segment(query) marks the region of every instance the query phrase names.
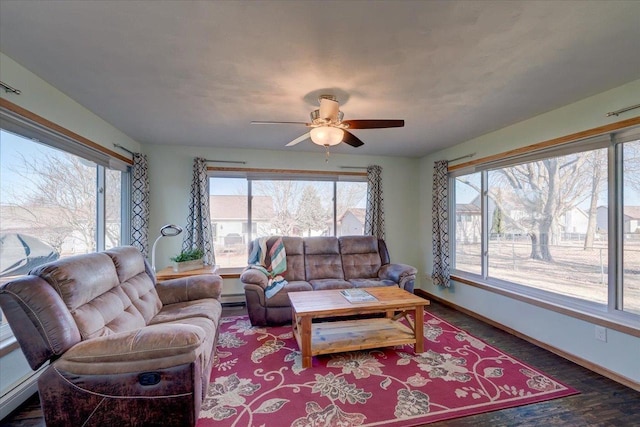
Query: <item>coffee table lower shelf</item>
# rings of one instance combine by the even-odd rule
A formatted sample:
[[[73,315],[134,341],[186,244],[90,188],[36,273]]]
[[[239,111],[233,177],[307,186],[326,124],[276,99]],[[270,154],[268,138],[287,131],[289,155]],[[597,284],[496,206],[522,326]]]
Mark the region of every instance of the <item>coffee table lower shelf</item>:
[[[415,331],[400,322],[387,318],[364,319],[355,320],[312,323],[310,356],[334,353],[408,344],[416,344]],[[303,346],[300,328],[296,327],[294,333],[299,346],[302,350]]]

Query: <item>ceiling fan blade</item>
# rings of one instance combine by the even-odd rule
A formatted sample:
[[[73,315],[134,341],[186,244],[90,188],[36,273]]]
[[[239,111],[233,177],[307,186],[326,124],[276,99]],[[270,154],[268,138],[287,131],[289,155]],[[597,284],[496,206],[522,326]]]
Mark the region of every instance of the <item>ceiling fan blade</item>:
[[[344,120],[342,123],[349,125],[349,129],[366,129],[383,128],[404,127],[404,120],[387,120],[382,119],[378,120]]]
[[[308,123],[304,122],[283,121],[252,121],[249,123],[254,124],[262,125],[267,124],[267,125],[274,124],[295,124],[308,125]]]
[[[288,147],[293,146],[309,138],[310,138],[310,132],[308,132],[295,139],[287,144],[285,145]]]
[[[353,147],[359,147],[365,144],[361,141],[361,140],[351,133],[343,129],[344,133],[343,142]]]

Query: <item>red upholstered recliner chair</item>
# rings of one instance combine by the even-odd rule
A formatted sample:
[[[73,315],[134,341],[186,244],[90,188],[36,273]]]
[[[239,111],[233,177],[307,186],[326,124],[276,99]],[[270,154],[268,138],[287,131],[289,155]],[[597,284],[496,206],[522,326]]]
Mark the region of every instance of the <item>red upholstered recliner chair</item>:
[[[214,274],[171,280],[156,284],[154,273],[140,252],[132,247],[120,247],[101,253],[94,253],[61,259],[34,269],[28,275],[0,286],[0,305],[32,369],[50,363],[37,381],[45,421],[48,426],[190,426],[196,423],[209,381],[222,309],[219,300],[222,288],[222,279]]]

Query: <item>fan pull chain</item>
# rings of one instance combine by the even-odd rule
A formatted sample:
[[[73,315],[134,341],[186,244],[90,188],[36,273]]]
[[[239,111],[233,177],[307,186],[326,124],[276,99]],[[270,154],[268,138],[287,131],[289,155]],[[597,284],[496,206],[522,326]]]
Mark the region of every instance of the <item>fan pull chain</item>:
[[[330,154],[329,149],[329,145],[325,145],[326,152],[325,157],[325,163],[328,163],[329,161]]]

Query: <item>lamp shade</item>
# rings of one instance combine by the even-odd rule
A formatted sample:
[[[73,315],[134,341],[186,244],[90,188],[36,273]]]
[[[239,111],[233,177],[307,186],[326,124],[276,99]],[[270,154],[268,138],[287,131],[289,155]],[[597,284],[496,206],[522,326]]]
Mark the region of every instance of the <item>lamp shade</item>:
[[[180,226],[173,224],[167,224],[160,229],[160,235],[156,239],[152,247],[152,252],[151,256],[152,268],[155,273],[156,270],[155,255],[156,247],[160,239],[164,237],[170,237],[179,235],[184,230]]]
[[[310,135],[311,139],[315,144],[323,146],[331,146],[339,144],[343,140],[344,134],[343,130],[338,128],[326,126],[322,126],[314,128],[310,131]]]

